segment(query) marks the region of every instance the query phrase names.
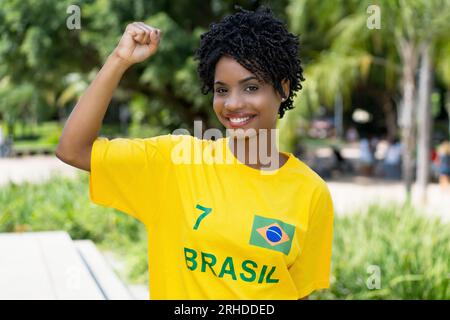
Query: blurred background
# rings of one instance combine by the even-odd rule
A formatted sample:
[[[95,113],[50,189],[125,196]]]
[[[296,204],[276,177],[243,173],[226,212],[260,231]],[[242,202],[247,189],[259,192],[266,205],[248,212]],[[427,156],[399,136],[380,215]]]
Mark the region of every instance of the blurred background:
[[[20,245],[17,250],[11,249],[18,235],[52,231],[66,231],[71,241],[92,240],[104,261],[135,300],[148,298],[146,229],[132,218],[120,212],[91,204],[88,195],[89,174],[63,164],[54,154],[64,123],[79,98],[119,40],[127,23],[141,21],[165,31],[156,56],[127,70],[108,109],[101,132],[106,137],[148,137],[169,133],[178,128],[193,129],[194,120],[202,120],[206,127],[221,127],[212,109],[212,95],[202,95],[193,54],[199,43],[199,36],[208,29],[209,24],[235,11],[235,5],[252,10],[263,4],[270,6],[277,16],[287,22],[290,31],[300,35],[302,61],[306,80],[295,100],[295,107],[279,121],[281,150],[292,152],[325,179],[330,187],[336,211],[332,266],[332,288],[312,294],[311,299],[450,299],[450,31],[450,0],[388,0],[378,1],[328,0],[324,1],[306,0],[251,1],[201,0],[98,0],[84,1],[44,0],[40,1],[0,0],[0,298],[21,297],[20,281],[28,278],[24,274],[9,276],[20,260],[13,255],[35,248]],[[34,298],[44,298],[45,284],[39,284]],[[50,298],[59,298],[53,279]],[[92,264],[83,260],[98,284]],[[103,286],[101,298],[110,298]],[[32,261],[37,264],[46,257]]]

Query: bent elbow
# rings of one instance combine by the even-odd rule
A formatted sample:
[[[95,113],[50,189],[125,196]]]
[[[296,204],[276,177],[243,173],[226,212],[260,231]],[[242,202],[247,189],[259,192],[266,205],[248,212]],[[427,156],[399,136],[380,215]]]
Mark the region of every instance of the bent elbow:
[[[55,151],[55,156],[61,161],[67,164],[72,165],[73,161],[74,161],[73,157],[72,157],[66,152],[65,152],[58,147],[57,147]]]
[[[59,146],[55,151],[55,156],[61,161],[73,167],[84,170],[89,172],[90,170],[90,152],[69,152],[62,150]]]

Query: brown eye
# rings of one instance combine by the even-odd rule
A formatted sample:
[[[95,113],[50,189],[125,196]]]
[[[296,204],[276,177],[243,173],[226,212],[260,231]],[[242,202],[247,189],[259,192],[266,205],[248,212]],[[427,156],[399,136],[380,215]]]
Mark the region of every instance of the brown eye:
[[[221,94],[219,93],[224,93],[225,89],[223,88],[217,88],[215,91],[215,92]]]
[[[246,89],[247,91],[252,92],[258,90],[258,87],[256,86],[250,85],[252,86],[248,86]]]

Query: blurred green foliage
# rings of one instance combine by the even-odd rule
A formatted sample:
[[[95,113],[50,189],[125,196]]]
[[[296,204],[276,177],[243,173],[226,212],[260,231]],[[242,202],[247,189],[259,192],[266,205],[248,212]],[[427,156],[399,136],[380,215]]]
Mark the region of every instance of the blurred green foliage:
[[[8,128],[8,132],[14,136],[16,122],[24,122],[27,126],[51,119],[64,121],[80,96],[91,82],[107,57],[117,44],[127,24],[133,21],[142,21],[160,28],[164,33],[158,53],[147,61],[133,66],[125,75],[111,102],[106,118],[122,105],[130,110],[129,130],[120,130],[121,135],[130,133],[135,136],[144,137],[148,134],[168,133],[178,128],[192,129],[194,120],[202,120],[207,127],[222,128],[212,109],[212,96],[201,94],[193,53],[198,46],[200,34],[207,30],[210,24],[235,11],[235,4],[252,11],[262,4],[268,4],[279,18],[287,22],[290,30],[300,36],[301,45],[300,56],[303,63],[306,81],[303,89],[294,101],[295,108],[279,123],[281,144],[287,150],[293,151],[299,137],[297,130],[300,121],[315,116],[320,105],[332,110],[337,95],[342,95],[345,110],[358,107],[380,115],[380,126],[389,128],[391,135],[395,134],[396,124],[393,117],[399,95],[402,63],[398,51],[399,40],[412,41],[418,46],[427,41],[434,47],[435,84],[443,92],[448,91],[450,81],[449,36],[449,3],[445,0],[388,0],[378,1],[338,0],[334,1],[296,0],[265,1],[255,0],[176,0],[77,0],[46,0],[38,1],[2,0],[0,7],[0,118]],[[382,28],[373,30],[366,27],[369,5],[378,5],[381,10]],[[65,23],[71,14],[66,11],[70,5],[78,5],[81,11],[81,29],[69,30]]]
[[[408,205],[391,204],[371,205],[364,212],[335,218],[332,266],[332,285],[330,289],[316,293],[311,297],[322,299],[450,299],[450,224],[442,222],[439,218],[429,216]],[[379,288],[377,288],[375,277],[379,276]]]
[[[117,44],[128,23],[135,21],[143,21],[162,30],[164,34],[157,54],[150,59],[134,66],[127,72],[113,98],[110,106],[129,105],[132,116],[132,132],[140,132],[140,126],[145,124],[156,128],[152,132],[170,132],[178,128],[192,128],[194,119],[201,119],[209,126],[220,127],[211,107],[212,97],[201,94],[193,54],[199,43],[200,34],[208,28],[210,23],[234,11],[234,5],[238,4],[248,9],[254,9],[264,2],[250,0],[246,1],[158,0],[82,0],[76,1],[60,0],[27,1],[15,0],[1,0],[0,9],[0,118],[9,127],[7,131],[14,136],[15,122],[34,123],[56,117],[63,120]],[[71,5],[78,5],[81,11],[81,29],[69,30],[65,23],[71,13],[66,10]],[[283,16],[287,1],[283,0],[272,4],[273,9]]]

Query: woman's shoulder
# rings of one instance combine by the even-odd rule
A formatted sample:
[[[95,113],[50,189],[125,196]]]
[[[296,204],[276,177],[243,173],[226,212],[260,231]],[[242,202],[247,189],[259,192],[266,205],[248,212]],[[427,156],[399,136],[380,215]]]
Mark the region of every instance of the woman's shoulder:
[[[306,163],[292,154],[290,154],[294,163],[293,169],[293,173],[298,175],[299,179],[303,179],[301,180],[307,183],[314,188],[314,187],[323,188],[327,188],[327,184],[323,178]]]

